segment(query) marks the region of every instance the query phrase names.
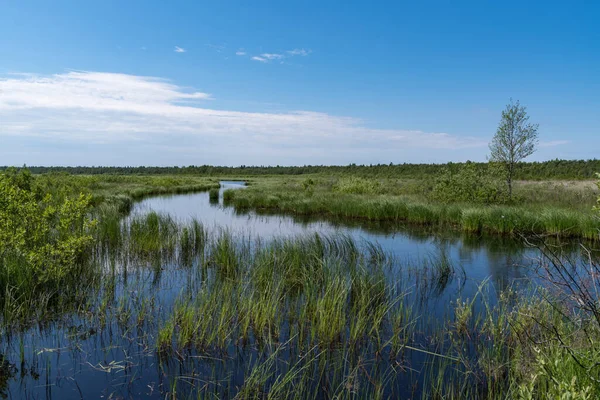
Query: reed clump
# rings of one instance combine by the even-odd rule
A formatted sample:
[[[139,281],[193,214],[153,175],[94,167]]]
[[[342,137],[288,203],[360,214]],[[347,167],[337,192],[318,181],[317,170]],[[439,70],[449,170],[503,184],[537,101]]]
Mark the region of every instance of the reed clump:
[[[219,189],[215,188],[209,190],[209,200],[213,203],[218,202],[219,198]]]

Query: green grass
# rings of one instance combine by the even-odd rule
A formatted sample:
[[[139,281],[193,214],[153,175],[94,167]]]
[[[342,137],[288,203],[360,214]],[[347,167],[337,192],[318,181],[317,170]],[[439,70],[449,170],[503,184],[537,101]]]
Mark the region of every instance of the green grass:
[[[209,190],[209,200],[214,203],[214,202],[218,202],[219,198],[219,189],[215,188]]]
[[[266,212],[318,216],[335,219],[362,219],[370,221],[381,221],[404,222],[411,224],[455,229],[474,234],[526,235],[533,234],[551,235],[563,238],[583,238],[597,241],[600,237],[600,220],[590,207],[586,211],[579,209],[546,206],[536,207],[524,204],[518,205],[439,204],[418,198],[385,194],[347,194],[356,190],[341,191],[336,184],[316,184],[316,189],[307,190],[299,184],[276,185],[276,180],[257,182],[249,188],[239,191],[226,191],[227,199],[226,204],[230,204],[240,211],[251,209]],[[343,187],[352,187],[352,183],[343,183]]]

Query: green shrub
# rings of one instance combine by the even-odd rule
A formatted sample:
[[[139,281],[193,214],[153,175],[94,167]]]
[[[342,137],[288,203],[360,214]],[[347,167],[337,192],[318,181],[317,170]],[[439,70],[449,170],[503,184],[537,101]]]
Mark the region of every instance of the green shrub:
[[[342,178],[334,185],[333,190],[338,192],[352,194],[379,194],[381,191],[381,187],[379,181],[371,179],[367,179],[355,177],[351,177],[349,178]]]
[[[508,196],[501,179],[491,168],[484,169],[479,167],[474,163],[467,163],[457,169],[451,166],[445,169],[442,174],[436,181],[431,196],[433,200],[445,203],[460,202],[483,204],[496,204],[508,202]]]
[[[56,284],[76,268],[81,258],[93,239],[91,232],[96,223],[89,218],[91,196],[87,195],[71,196],[64,196],[48,193],[39,201],[31,189],[30,179],[25,172],[18,180],[9,174],[0,174],[0,279],[6,284],[15,284],[14,280],[18,279],[20,283],[26,282],[33,287],[39,284]]]

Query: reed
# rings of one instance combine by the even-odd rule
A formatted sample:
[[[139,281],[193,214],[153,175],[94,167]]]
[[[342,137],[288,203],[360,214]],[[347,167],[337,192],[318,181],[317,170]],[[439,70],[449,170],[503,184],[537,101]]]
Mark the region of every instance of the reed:
[[[218,202],[219,198],[219,189],[215,188],[209,190],[209,200],[213,203]]]

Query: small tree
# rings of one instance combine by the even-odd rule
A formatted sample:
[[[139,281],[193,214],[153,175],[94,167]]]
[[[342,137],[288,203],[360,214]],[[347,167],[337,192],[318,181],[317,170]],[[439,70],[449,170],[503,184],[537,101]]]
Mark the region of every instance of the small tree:
[[[538,124],[533,124],[529,123],[529,117],[526,111],[526,107],[520,105],[519,100],[515,103],[511,100],[502,113],[501,120],[496,133],[490,145],[491,157],[491,161],[501,163],[505,168],[509,199],[512,197],[512,185],[516,164],[535,152],[538,139]]]

